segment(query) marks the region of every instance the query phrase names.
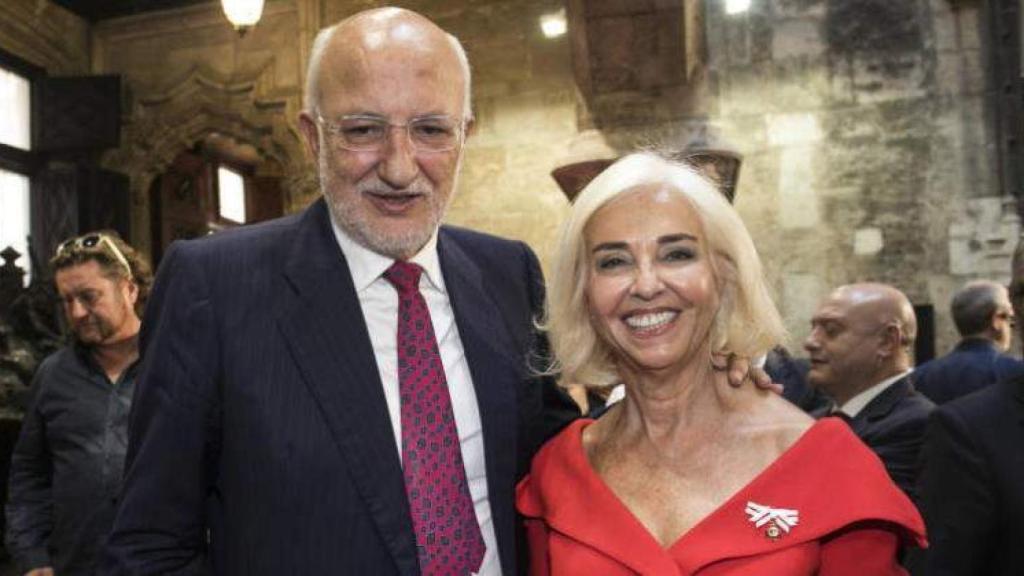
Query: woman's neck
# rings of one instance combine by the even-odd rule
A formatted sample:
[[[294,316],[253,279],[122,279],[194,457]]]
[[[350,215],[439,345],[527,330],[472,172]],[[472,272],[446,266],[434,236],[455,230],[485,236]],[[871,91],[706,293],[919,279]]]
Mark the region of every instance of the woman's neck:
[[[736,410],[742,402],[747,386],[735,388],[728,383],[727,372],[713,369],[709,358],[707,362],[695,360],[676,370],[654,371],[621,367],[619,372],[625,386],[626,394],[621,404],[614,412],[613,420],[614,436],[630,442],[644,441],[667,448],[678,445],[684,437],[692,439],[702,426],[718,429],[723,425],[723,417]]]

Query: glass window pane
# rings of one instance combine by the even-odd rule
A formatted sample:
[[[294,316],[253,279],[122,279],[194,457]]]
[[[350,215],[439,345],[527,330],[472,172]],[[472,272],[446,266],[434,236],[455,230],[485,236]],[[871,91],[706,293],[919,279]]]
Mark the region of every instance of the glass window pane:
[[[31,142],[31,128],[30,83],[26,78],[0,67],[0,143],[26,150],[30,150]]]
[[[218,181],[219,209],[220,217],[229,220],[240,223],[246,223],[244,178],[238,173],[225,167],[218,167]]]
[[[29,178],[22,175],[0,170],[0,233],[0,252],[10,246],[23,255],[15,263],[26,272],[25,280],[27,285],[31,271],[31,263],[28,254],[27,239],[30,233],[30,197]]]

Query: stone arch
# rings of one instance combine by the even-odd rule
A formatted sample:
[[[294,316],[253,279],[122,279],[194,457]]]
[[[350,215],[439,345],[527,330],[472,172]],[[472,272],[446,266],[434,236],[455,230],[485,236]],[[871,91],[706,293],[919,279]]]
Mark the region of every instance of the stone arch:
[[[301,108],[301,94],[296,91],[274,93],[267,87],[272,86],[273,62],[248,79],[226,78],[208,69],[195,67],[183,78],[164,89],[151,90],[135,97],[131,92],[142,92],[126,78],[128,109],[123,121],[121,146],[105,154],[102,160],[103,167],[129,175],[131,184],[132,212],[132,241],[141,248],[149,249],[149,190],[153,180],[167,169],[181,151],[189,149],[210,134],[216,133],[253,146],[263,158],[280,169],[286,209],[295,210],[317,195],[317,186],[311,163],[306,158],[297,126],[297,116]]]

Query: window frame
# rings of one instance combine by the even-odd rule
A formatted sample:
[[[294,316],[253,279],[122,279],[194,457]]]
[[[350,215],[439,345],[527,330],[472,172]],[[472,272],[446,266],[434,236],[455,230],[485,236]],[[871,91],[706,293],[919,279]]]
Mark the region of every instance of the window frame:
[[[36,149],[39,138],[40,120],[40,98],[39,81],[46,76],[45,69],[30,63],[0,48],[0,67],[28,79],[30,93],[29,100],[30,112],[30,151],[0,143],[0,169],[26,177],[29,185],[29,217],[28,228],[30,237],[37,237],[37,225],[35,179],[43,163],[43,156]],[[20,267],[26,272],[26,283],[40,271],[32,270],[31,262],[32,254],[22,254]]]
[[[251,181],[255,172],[255,167],[228,154],[218,151],[208,149],[203,151],[203,156],[209,168],[210,193],[207,223],[209,231],[216,232],[235,227],[245,226],[249,222],[238,222],[221,216],[220,205],[220,186],[218,171],[222,167],[234,172],[242,177],[245,210],[247,221],[251,215]]]
[[[41,78],[45,77],[45,70],[26,61],[0,48],[0,67],[22,76],[28,80],[30,92],[30,132],[31,150],[26,151],[15,147],[0,143],[0,168],[25,175],[31,179],[40,167],[41,162],[39,153],[35,150],[38,140],[40,124],[39,106],[40,102],[38,83]]]

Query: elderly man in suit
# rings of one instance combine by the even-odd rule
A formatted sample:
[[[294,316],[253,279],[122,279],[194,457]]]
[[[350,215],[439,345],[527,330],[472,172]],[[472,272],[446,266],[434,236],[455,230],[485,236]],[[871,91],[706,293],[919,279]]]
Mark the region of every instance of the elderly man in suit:
[[[1011,344],[1015,316],[1005,286],[991,281],[976,281],[968,284],[954,295],[950,307],[953,320],[962,338],[953,351],[943,357],[924,363],[914,370],[915,387],[936,404],[942,404],[980,389],[1024,370],[1021,362],[1005,354]]]
[[[812,329],[804,345],[809,354],[810,368],[807,377],[810,384],[824,391],[835,403],[833,413],[849,422],[854,432],[879,456],[893,480],[913,499],[918,472],[918,458],[928,415],[935,406],[915,390],[911,382],[911,352],[916,334],[916,320],[912,306],[904,294],[891,286],[874,283],[845,285],[832,292],[821,304],[812,319]]]
[[[524,244],[439,224],[453,192],[471,119],[469,66],[459,42],[419,14],[388,7],[359,13],[319,33],[312,51],[301,133],[317,162],[323,197],[301,214],[173,245],[162,264],[142,335],[143,359],[132,425],[124,492],[101,574],[226,574],[243,576],[295,574],[516,574],[514,484],[541,441],[579,413],[571,402],[530,368],[530,359],[543,352],[532,322],[543,306],[542,278],[535,254]]]
[[[916,552],[911,563],[914,575],[937,576],[1017,576],[1024,567],[1024,477],[1024,375],[1018,373],[981,390],[945,404],[935,410],[930,420],[923,455],[924,466],[920,481],[920,507],[926,523],[930,545],[929,549]],[[1010,290],[1012,303],[1018,315],[1024,314],[1024,243],[1018,245],[1013,260],[1013,276]]]

